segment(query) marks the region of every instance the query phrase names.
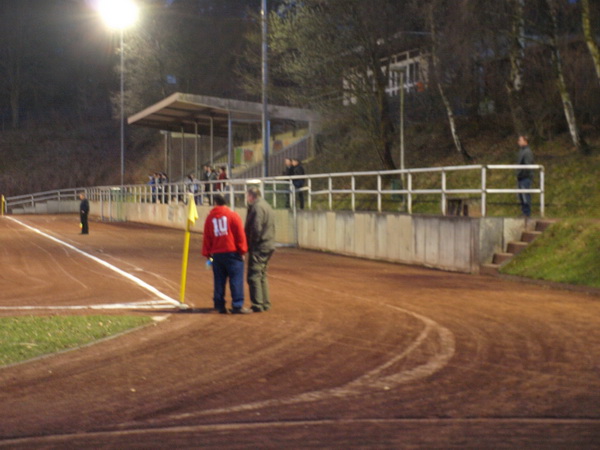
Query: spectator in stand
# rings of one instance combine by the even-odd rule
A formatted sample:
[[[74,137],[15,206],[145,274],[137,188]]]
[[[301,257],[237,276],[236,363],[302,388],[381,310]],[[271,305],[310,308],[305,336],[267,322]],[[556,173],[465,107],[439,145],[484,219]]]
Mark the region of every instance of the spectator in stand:
[[[156,173],[151,173],[153,174],[149,174],[149,180],[147,184],[151,186],[151,194],[152,192],[151,199],[152,203],[156,203],[156,188],[157,190],[156,183],[157,185]]]
[[[186,191],[193,194],[195,203],[198,204],[198,181],[193,173],[191,173],[185,178],[184,183],[186,186]]]
[[[218,175],[217,179],[220,180],[226,180],[228,179],[227,174],[227,167],[225,166],[220,166],[218,170]],[[219,191],[224,191],[225,189],[225,183],[218,183],[216,186],[216,190]]]
[[[284,161],[284,169],[282,173],[282,175],[287,176],[291,176],[293,173],[293,168],[292,159],[288,158],[285,158]]]
[[[209,205],[212,205],[212,193],[215,189],[214,183],[210,183],[218,178],[217,177],[213,169],[210,165],[203,165],[203,171],[204,191],[208,197],[208,201]]]
[[[244,299],[244,256],[248,249],[244,227],[240,216],[225,205],[225,199],[222,194],[214,194],[214,201],[215,205],[210,212],[204,224],[204,229],[202,255],[208,258],[212,258],[212,264],[214,283],[213,301],[215,310],[222,314],[227,314],[225,295],[226,282],[228,278],[232,300],[232,314],[246,314],[253,311],[243,307]]]
[[[168,203],[169,199],[169,189],[168,182],[169,184],[169,179],[166,173],[164,172],[160,172],[159,175],[159,183],[160,187],[159,190],[161,199],[161,203]]]
[[[216,172],[213,167],[209,166],[208,167],[208,178],[209,184],[208,182],[209,189],[211,193],[209,196],[209,205],[213,205],[213,196],[212,192],[216,192],[216,183],[214,183],[217,179],[218,176]]]
[[[285,164],[284,169],[282,173],[282,175],[287,176],[289,176],[293,175],[293,171],[294,169],[292,163],[292,159],[290,158],[285,158],[284,163]],[[290,208],[290,197],[291,193],[288,195],[286,195],[286,208]]]
[[[300,209],[304,209],[304,193],[302,189],[305,183],[305,178],[298,178],[293,180],[294,188],[296,192],[296,198]],[[304,175],[305,171],[300,161],[296,158],[292,159],[293,171],[292,175],[296,176],[299,175]]]

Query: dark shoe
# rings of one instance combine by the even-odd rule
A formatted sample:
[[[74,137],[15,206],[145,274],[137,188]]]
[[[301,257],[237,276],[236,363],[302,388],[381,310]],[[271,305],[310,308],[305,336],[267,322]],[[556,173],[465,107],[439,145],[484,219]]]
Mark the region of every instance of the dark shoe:
[[[263,312],[263,309],[261,307],[257,306],[253,306],[252,305],[251,310],[254,312],[258,313]]]
[[[242,308],[232,308],[231,311],[232,314],[249,314],[253,312],[253,310],[251,309],[240,307]]]
[[[227,314],[230,312],[225,308],[215,308],[216,311],[220,314]]]

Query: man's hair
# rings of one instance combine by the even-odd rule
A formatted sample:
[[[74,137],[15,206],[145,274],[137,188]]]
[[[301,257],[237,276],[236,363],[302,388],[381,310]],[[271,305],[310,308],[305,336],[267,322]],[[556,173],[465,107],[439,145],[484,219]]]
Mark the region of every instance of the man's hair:
[[[518,136],[522,138],[526,141],[524,142],[527,142],[528,144],[529,139],[528,135],[524,134],[522,134],[520,135]]]
[[[254,198],[260,198],[261,196],[261,192],[259,188],[255,186],[252,186],[247,189],[247,193],[251,195]]]
[[[226,203],[225,197],[221,194],[216,194],[213,196],[213,200],[216,205],[221,206],[225,205]]]

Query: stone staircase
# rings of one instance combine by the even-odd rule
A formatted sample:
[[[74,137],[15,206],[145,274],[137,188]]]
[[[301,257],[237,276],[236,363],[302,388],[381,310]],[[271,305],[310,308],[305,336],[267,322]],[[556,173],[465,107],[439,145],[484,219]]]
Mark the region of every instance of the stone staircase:
[[[500,267],[507,263],[516,255],[522,251],[551,225],[557,221],[552,219],[537,219],[532,229],[526,229],[522,232],[520,241],[512,241],[507,244],[506,252],[495,253],[491,263],[480,265],[480,274],[485,275],[498,275]]]

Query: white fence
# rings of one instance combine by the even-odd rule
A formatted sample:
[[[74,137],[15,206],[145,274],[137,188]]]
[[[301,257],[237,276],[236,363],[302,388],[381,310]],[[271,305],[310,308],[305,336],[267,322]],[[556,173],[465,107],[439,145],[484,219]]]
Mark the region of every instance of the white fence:
[[[412,214],[415,199],[421,195],[439,196],[439,210],[442,215],[448,214],[448,200],[473,195],[480,200],[481,216],[487,216],[488,197],[501,194],[539,194],[540,216],[545,217],[545,175],[543,165],[470,165],[460,166],[382,171],[311,174],[290,177],[284,176],[240,180],[236,179],[223,181],[201,182],[195,185],[188,183],[173,183],[154,185],[135,185],[98,187],[60,190],[6,198],[7,211],[13,212],[20,206],[31,206],[51,200],[75,200],[78,192],[85,191],[90,200],[109,202],[169,203],[184,201],[186,193],[193,192],[199,204],[211,203],[211,197],[218,192],[229,198],[229,205],[246,205],[245,194],[248,185],[260,185],[266,198],[276,207],[289,206],[295,210],[295,191],[292,184],[293,179],[303,179],[306,184],[300,189],[306,197],[307,208],[311,210],[316,202],[330,210],[341,209],[335,202],[345,198],[344,207],[356,212],[357,196],[371,196],[375,199],[376,207],[372,209],[382,213],[384,201],[401,197],[405,204],[407,213]],[[490,171],[513,171],[527,169],[538,172],[538,187],[534,189],[519,189],[515,187],[489,187]],[[431,186],[431,176],[439,176],[439,182],[434,182],[435,188],[418,186],[416,180],[423,175],[427,175]],[[474,175],[470,177],[468,183],[458,175],[475,172],[476,186],[472,186]],[[512,184],[517,184],[511,175]]]

